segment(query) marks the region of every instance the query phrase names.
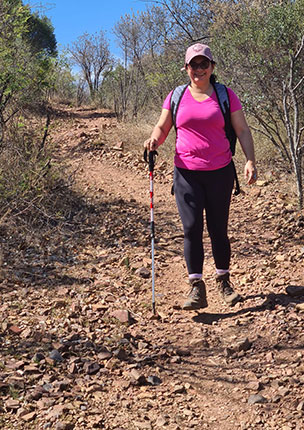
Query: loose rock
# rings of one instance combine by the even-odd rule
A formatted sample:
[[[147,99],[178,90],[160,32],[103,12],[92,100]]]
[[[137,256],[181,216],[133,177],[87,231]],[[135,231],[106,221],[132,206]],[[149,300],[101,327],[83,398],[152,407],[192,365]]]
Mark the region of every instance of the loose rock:
[[[259,394],[253,394],[255,395],[251,395],[248,400],[248,404],[252,405],[262,403],[267,403],[267,399],[263,396]]]

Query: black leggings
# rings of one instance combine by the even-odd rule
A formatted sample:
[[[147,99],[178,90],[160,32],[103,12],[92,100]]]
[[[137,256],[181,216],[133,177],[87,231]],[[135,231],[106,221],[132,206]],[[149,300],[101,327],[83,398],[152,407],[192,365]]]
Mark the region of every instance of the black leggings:
[[[223,168],[211,171],[193,171],[175,167],[174,172],[174,188],[176,200],[184,231],[184,253],[188,271],[189,274],[202,273],[204,254],[202,239],[204,222],[203,221],[203,212],[205,209],[206,215],[206,221],[209,234],[211,240],[213,256],[217,269],[223,269],[227,270],[229,266],[231,254],[230,242],[227,234],[230,203],[234,180],[234,171],[231,163]]]

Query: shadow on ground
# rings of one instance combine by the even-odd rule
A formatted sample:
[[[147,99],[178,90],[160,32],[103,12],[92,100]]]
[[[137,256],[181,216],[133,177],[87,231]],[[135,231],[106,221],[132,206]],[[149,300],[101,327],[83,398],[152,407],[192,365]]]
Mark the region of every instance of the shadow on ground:
[[[262,312],[266,310],[274,310],[277,304],[286,307],[290,305],[295,305],[299,303],[304,303],[304,297],[292,297],[287,294],[280,293],[281,294],[270,293],[266,295],[260,294],[256,295],[252,295],[243,297],[243,302],[255,298],[261,298],[266,300],[260,305],[251,307],[246,307],[235,312],[221,313],[210,313],[206,312],[200,313],[193,317],[193,322],[209,325],[211,325],[215,322],[231,318],[245,314],[249,312],[253,313]]]

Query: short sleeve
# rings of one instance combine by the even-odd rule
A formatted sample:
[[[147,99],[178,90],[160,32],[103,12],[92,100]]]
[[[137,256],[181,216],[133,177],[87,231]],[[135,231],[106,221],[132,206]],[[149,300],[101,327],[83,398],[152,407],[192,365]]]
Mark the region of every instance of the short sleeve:
[[[167,96],[164,101],[162,108],[165,109],[170,110],[170,104],[171,98],[173,91],[173,89]]]
[[[242,109],[242,105],[237,95],[229,88],[227,88],[230,102],[230,111],[233,112],[237,111]]]

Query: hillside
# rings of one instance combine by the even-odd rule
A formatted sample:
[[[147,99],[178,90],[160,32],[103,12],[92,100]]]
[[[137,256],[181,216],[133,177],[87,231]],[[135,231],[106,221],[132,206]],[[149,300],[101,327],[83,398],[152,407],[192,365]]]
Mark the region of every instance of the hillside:
[[[185,312],[179,308],[188,290],[183,253],[183,236],[174,198],[171,194],[172,162],[163,155],[161,147],[155,169],[156,277],[156,301],[157,319],[151,312],[151,267],[149,179],[140,146],[131,150],[123,136],[117,141],[120,126],[109,112],[60,108],[51,131],[51,138],[57,149],[52,163],[60,166],[71,184],[57,198],[70,207],[70,217],[55,225],[42,237],[25,246],[2,230],[3,260],[1,276],[0,379],[0,423],[2,429],[89,429],[98,428],[122,430],[152,429],[181,430],[195,429],[224,430],[249,429],[304,430],[304,337],[303,328],[304,306],[304,214],[294,210],[286,177],[279,171],[261,171],[258,183],[252,187],[243,186],[242,194],[232,199],[230,233],[233,254],[231,271],[233,283],[244,299],[232,309],[223,304],[214,282],[214,269],[208,236],[204,238],[206,249],[205,280],[207,285],[209,306],[204,312]]]

